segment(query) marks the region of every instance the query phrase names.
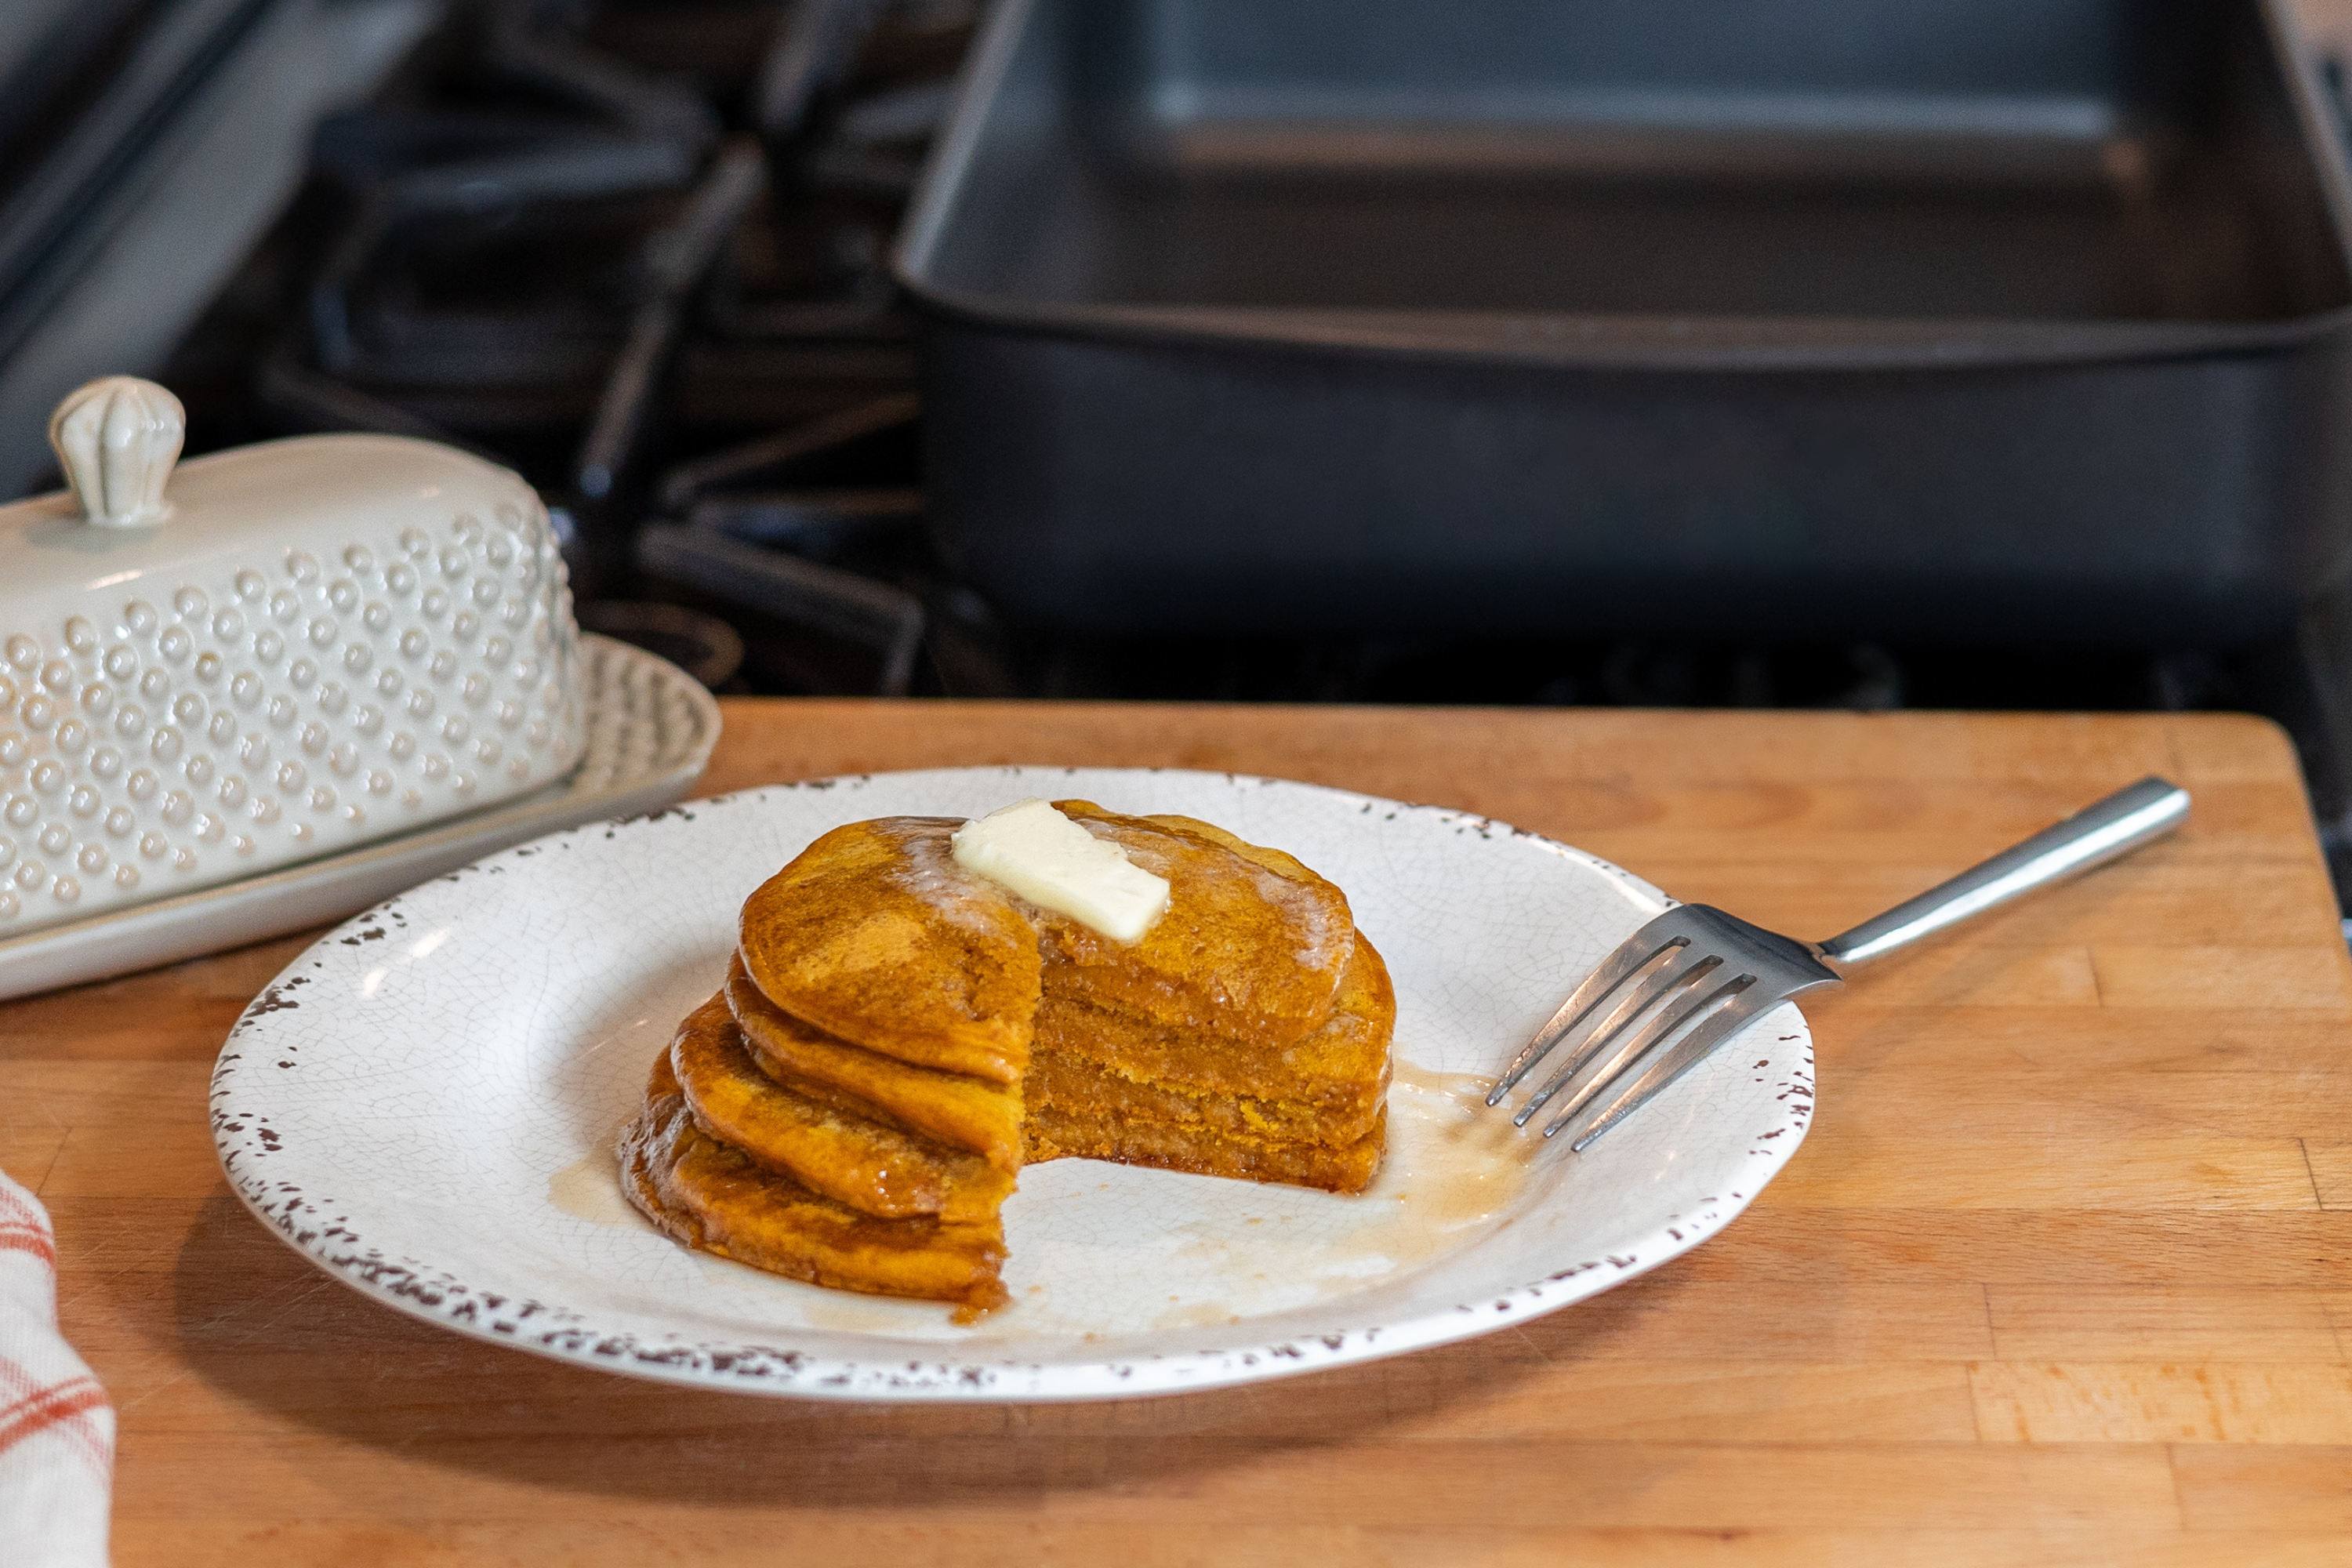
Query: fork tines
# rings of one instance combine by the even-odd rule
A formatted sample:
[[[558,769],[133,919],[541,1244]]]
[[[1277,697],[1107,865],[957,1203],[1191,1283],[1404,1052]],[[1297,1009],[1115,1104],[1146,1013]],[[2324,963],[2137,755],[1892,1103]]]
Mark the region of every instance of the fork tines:
[[[1794,946],[1706,906],[1678,906],[1647,923],[1619,946],[1581,983],[1510,1064],[1486,1099],[1496,1106],[1556,1049],[1569,1047],[1558,1069],[1514,1114],[1514,1124],[1523,1125],[1557,1098],[1560,1105],[1542,1134],[1551,1138],[1591,1110],[1570,1144],[1580,1150],[1664,1088],[1748,1021],[1792,992],[1782,971],[1790,956],[1759,947],[1756,937]],[[1836,976],[1805,955],[1806,965],[1832,983]]]

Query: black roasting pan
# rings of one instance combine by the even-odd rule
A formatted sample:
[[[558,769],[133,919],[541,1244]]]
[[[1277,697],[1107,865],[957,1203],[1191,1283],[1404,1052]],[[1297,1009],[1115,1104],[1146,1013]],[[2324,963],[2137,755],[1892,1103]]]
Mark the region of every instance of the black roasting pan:
[[[2271,637],[2352,574],[2352,208],[2323,105],[2274,0],[1003,0],[990,20],[898,248],[898,276],[927,312],[925,436],[935,531],[950,563],[1009,612],[1034,622],[1105,631],[1396,629],[2221,645]]]

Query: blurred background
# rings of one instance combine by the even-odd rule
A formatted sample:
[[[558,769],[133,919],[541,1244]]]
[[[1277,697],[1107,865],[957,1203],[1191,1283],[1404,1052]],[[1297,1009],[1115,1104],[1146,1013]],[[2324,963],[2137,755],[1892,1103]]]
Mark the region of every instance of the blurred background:
[[[8,0],[0,27],[0,489],[22,495],[56,484],[42,426],[58,395],[99,373],[153,374],[186,403],[192,452],[300,432],[373,429],[455,442],[520,470],[559,512],[585,626],[661,651],[720,692],[1412,703],[2243,710],[2284,723],[2303,752],[2341,888],[2352,882],[2352,325],[2338,47],[2352,40],[2352,0],[1773,0],[1773,4],[1097,0]]]

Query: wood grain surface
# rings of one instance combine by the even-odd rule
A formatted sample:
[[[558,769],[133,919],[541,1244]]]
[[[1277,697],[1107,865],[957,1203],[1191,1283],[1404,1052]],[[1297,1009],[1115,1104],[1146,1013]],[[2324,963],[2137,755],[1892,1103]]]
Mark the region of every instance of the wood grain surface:
[[[1804,935],[1834,931],[2137,776],[2162,772],[2195,792],[2195,820],[2176,840],[1906,959],[1813,1005],[1822,1105],[1807,1144],[1745,1217],[1692,1254],[1591,1301],[1465,1344],[1268,1385],[1129,1404],[942,1409],[801,1405],[660,1388],[476,1343],[397,1317],[314,1271],[240,1210],[215,1167],[203,1092],[213,1056],[241,1007],[303,944],[295,939],[0,1007],[0,1166],[38,1191],[58,1224],[64,1326],[111,1391],[122,1419],[115,1527],[121,1564],[404,1563],[1169,1563],[2338,1564],[2352,1561],[2352,973],[2289,746],[2273,728],[2242,718],[1530,712],[731,701],[709,792],[833,773],[994,762],[1176,765],[1273,773],[1480,811],[1591,848],[1670,889]]]

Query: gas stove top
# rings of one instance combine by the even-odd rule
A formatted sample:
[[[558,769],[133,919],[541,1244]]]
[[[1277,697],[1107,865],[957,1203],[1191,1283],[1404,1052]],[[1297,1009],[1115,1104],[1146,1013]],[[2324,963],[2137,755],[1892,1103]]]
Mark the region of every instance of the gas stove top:
[[[1416,637],[1101,638],[1009,623],[943,567],[926,542],[915,321],[894,290],[884,258],[977,19],[967,0],[511,0],[451,6],[365,102],[319,125],[299,193],[161,370],[191,410],[191,451],[299,431],[367,428],[450,440],[519,468],[560,510],[586,624],[663,650],[723,691],[1304,701],[1789,707],[2176,710],[2240,708],[2278,716],[2296,732],[2326,819],[2352,805],[2327,672],[2341,661],[2316,646],[2147,650],[1699,645],[1681,640],[1509,641]]]

